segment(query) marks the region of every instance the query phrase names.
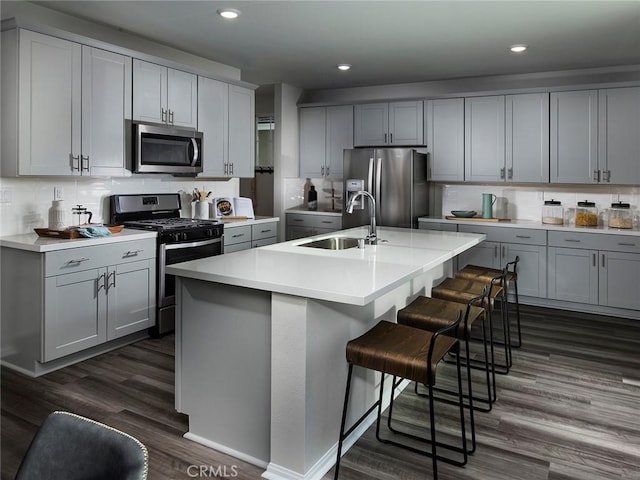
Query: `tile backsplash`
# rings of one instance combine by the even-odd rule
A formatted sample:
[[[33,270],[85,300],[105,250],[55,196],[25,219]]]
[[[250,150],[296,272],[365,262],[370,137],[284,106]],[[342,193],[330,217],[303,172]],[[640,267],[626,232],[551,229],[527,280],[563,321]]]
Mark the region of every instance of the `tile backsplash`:
[[[182,209],[182,217],[191,217],[191,193],[195,187],[212,192],[212,196],[239,196],[239,179],[213,181],[209,179],[180,179],[166,175],[135,175],[127,178],[67,178],[63,177],[49,178],[14,178],[4,177],[0,178],[0,235],[9,235],[33,232],[34,227],[46,227],[48,222],[48,213],[54,193],[54,186],[62,189],[65,206],[68,210],[67,219],[71,225],[77,223],[79,217],[71,215],[71,208],[79,204],[85,207],[93,213],[92,222],[109,222],[109,196],[113,194],[146,193],[181,193]]]
[[[456,184],[454,185],[442,185],[442,212],[435,212],[436,215],[449,215],[451,210],[475,210],[480,214],[482,210],[482,193],[492,193],[498,197],[494,209],[494,216],[523,220],[540,220],[544,201],[553,199],[561,201],[564,209],[576,207],[577,202],[587,200],[595,202],[599,211],[609,208],[611,203],[619,201],[630,203],[632,208],[640,209],[640,186],[619,186],[587,185],[563,186],[547,185],[525,186],[468,185]]]

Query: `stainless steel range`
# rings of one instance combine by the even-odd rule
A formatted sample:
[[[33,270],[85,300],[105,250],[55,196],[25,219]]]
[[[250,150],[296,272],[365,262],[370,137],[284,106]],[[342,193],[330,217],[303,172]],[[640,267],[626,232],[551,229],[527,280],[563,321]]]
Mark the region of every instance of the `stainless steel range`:
[[[213,220],[198,220],[187,218],[180,218],[181,202],[179,194],[131,194],[110,196],[110,224],[123,224],[129,228],[158,231],[157,246],[157,310],[156,314],[157,324],[149,332],[156,337],[174,330],[175,324],[175,277],[166,273],[166,265],[223,254],[223,223]]]

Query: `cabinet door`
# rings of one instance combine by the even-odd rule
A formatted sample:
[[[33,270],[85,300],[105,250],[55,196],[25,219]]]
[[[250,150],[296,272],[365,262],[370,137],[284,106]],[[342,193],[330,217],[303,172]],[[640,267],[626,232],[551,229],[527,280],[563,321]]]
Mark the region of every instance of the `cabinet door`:
[[[378,104],[367,104],[355,105],[354,110],[355,117],[354,122],[354,142],[355,146],[383,146],[388,144],[389,116],[389,107],[388,103],[380,103]]]
[[[464,181],[464,99],[460,98],[448,99],[428,100],[425,118],[427,137],[427,145],[430,154],[428,176],[429,180],[438,181]]]
[[[95,346],[106,341],[106,317],[107,309],[105,291],[106,268],[101,268],[68,274],[49,277],[45,278],[43,341],[43,363]]]
[[[107,340],[118,338],[150,327],[155,325],[155,260],[143,260],[114,266],[107,268]]]
[[[598,252],[593,250],[589,250],[554,247],[548,247],[548,298],[590,304],[598,304],[598,266],[597,262]]]
[[[79,160],[81,145],[81,72],[82,50],[79,44],[29,31],[19,30],[19,69],[18,130],[19,134],[18,145],[18,175],[80,175]]]
[[[423,123],[423,101],[411,101],[409,102],[395,102],[389,104],[389,144],[394,146],[409,145],[422,145],[424,132]]]
[[[345,149],[350,149],[354,147],[353,129],[354,121],[352,104],[343,106],[327,107],[326,112],[326,149],[325,176],[332,178],[342,178],[343,174],[343,153]]]
[[[502,261],[501,266],[502,269],[508,262],[515,260],[516,256],[519,256],[518,269],[518,291],[520,295],[544,298],[547,296],[547,246],[504,243],[501,246]]]
[[[202,176],[221,177],[226,175],[225,165],[228,152],[228,84],[204,77],[198,77],[198,130],[203,132],[203,169]]]
[[[99,49],[83,46],[82,51],[82,152],[81,165],[83,174],[110,176],[120,176],[131,175],[126,169],[125,119],[131,119],[131,58]]]
[[[167,123],[179,127],[186,127],[195,129],[197,124],[197,98],[198,94],[197,81],[197,76],[193,74],[173,69],[167,69],[167,104],[168,112]]]
[[[640,254],[600,251],[599,303],[604,306],[624,308],[640,310]]]
[[[506,176],[505,161],[505,96],[491,96],[489,97],[474,97],[465,99],[465,181],[497,181],[504,180]]]
[[[229,84],[228,139],[228,158],[230,175],[234,177],[253,177],[255,168],[255,104],[254,91],[249,89]]]
[[[506,131],[505,135],[506,143],[506,180],[516,182],[532,182],[545,183],[549,182],[549,93],[535,93],[531,94],[510,95],[506,96]]]
[[[640,184],[640,87],[599,90],[599,165],[601,170],[606,172],[603,176],[602,181],[617,184]]]
[[[133,120],[146,122],[163,123],[167,123],[167,67],[135,59],[133,61]]]
[[[299,113],[300,131],[300,177],[311,178],[318,178],[324,176],[327,138],[326,125],[327,109],[324,107],[315,107],[311,108],[301,108]]]
[[[485,241],[471,248],[462,253],[458,256],[458,266],[460,270],[468,264],[482,266],[490,268],[500,268],[501,262],[500,253],[500,243],[498,242]]]
[[[578,91],[556,92],[550,94],[550,182],[555,183],[592,183],[597,180],[597,173],[594,181],[594,173],[598,168],[598,153],[597,149],[598,135],[598,92],[594,90]]]

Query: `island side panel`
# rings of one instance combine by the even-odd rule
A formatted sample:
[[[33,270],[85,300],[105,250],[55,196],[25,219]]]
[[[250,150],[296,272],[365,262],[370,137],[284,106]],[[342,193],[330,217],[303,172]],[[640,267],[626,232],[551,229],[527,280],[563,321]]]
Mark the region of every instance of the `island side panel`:
[[[176,405],[178,410],[189,415],[189,430],[186,437],[264,468],[269,461],[270,449],[271,336],[271,293],[198,280],[179,278],[177,287],[178,299],[178,311],[176,329]]]

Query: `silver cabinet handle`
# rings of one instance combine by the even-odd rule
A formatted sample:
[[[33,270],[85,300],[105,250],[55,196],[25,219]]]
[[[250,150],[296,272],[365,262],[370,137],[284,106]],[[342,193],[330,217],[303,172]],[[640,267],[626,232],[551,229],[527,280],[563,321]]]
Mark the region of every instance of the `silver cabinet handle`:
[[[324,176],[324,168],[326,167],[322,166],[321,167],[321,176]]]
[[[605,265],[605,254],[602,254],[601,256],[602,262],[602,266],[604,269]]]
[[[503,245],[502,248],[502,258],[505,258],[506,256],[506,246]]]
[[[516,235],[516,238],[529,239],[531,238],[531,236],[525,235]]]
[[[495,245],[494,250],[494,258],[497,258],[498,256],[498,245]]]
[[[230,167],[229,174],[232,175],[233,175],[234,171],[234,163],[232,162],[228,165],[230,166],[229,169]]]
[[[228,163],[225,162],[224,165],[224,174],[227,175],[228,175]]]
[[[237,238],[245,236],[245,234],[236,234],[231,236],[233,237],[231,238]]]
[[[161,108],[161,120],[163,123],[167,123],[167,110],[166,110],[163,108]]]
[[[89,156],[82,155],[80,156],[81,160],[80,167],[81,165],[81,171],[89,171]],[[85,165],[85,160],[86,162],[86,168]]]
[[[330,224],[334,222],[330,221],[324,220],[325,221],[321,221],[321,223],[326,224]]]
[[[505,169],[504,167],[500,169],[500,179],[505,179]]]
[[[601,175],[600,170],[594,170],[593,173],[593,181],[596,182],[600,182]]]
[[[610,170],[605,170],[607,171],[603,171],[603,181],[610,182],[611,173]]]
[[[512,179],[513,177],[513,168],[509,168],[508,171],[508,179]]]
[[[139,249],[132,251],[128,251],[124,254],[123,258],[129,257],[136,256],[140,253],[144,251],[143,249]]]
[[[90,259],[86,257],[82,257],[77,259],[72,259],[67,262],[68,265],[73,264],[79,264],[86,261],[89,261]]]
[[[80,171],[80,156],[76,155],[75,156],[71,153],[68,155],[70,156],[71,170],[74,171]]]
[[[168,110],[169,118],[169,123],[173,125],[174,123],[174,111],[170,110]]]
[[[272,231],[268,229],[269,230],[261,230],[260,234],[261,233],[269,233]]]
[[[581,241],[582,240],[574,239],[564,239],[565,242],[580,243]]]
[[[295,218],[294,217],[293,221],[298,222],[303,222],[304,220],[305,219]]]
[[[109,288],[114,287],[115,289],[116,285],[116,272],[114,271],[107,275],[107,283],[106,290],[108,293]],[[112,277],[113,279],[113,283],[110,283],[110,278]]]
[[[97,289],[98,293],[102,288],[104,288],[106,292],[106,273],[107,272],[103,273],[97,278]],[[101,282],[102,279],[102,284]]]
[[[384,136],[384,142],[386,145],[387,141],[387,133],[385,133]]]
[[[592,256],[593,258],[593,267],[596,267],[596,255],[594,252]]]
[[[330,167],[328,166],[326,166],[326,175],[329,176],[330,172]]]
[[[637,245],[634,243],[628,243],[622,242],[618,242],[618,245],[621,246],[629,246],[634,247]]]
[[[388,143],[393,143],[393,133],[390,133],[390,142]]]

